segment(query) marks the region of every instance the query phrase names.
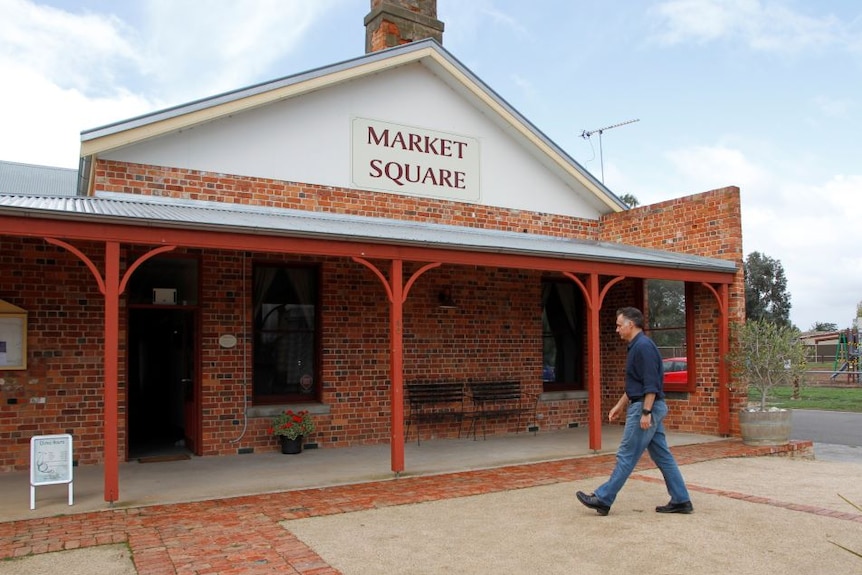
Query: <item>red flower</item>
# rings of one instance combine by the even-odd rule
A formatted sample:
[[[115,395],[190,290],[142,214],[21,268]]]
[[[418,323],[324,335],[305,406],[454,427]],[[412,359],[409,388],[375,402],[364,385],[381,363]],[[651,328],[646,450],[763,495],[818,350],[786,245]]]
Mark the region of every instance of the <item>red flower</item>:
[[[307,436],[314,432],[315,428],[313,419],[307,409],[296,412],[292,410],[288,409],[273,418],[271,425],[268,429],[270,434],[278,436],[285,436],[291,439],[301,436]]]

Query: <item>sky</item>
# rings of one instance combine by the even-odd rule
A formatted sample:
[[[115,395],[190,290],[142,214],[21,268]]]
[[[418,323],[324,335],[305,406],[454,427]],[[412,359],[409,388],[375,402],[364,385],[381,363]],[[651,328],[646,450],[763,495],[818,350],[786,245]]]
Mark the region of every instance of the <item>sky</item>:
[[[744,256],[756,251],[780,262],[787,278],[793,324],[805,331],[818,322],[850,328],[862,291],[862,2],[849,0],[437,0],[438,18],[444,22],[443,47],[617,195],[631,194],[644,205],[734,185],[741,188]],[[370,0],[0,0],[0,160],[77,169],[81,131],[209,96],[362,56]]]

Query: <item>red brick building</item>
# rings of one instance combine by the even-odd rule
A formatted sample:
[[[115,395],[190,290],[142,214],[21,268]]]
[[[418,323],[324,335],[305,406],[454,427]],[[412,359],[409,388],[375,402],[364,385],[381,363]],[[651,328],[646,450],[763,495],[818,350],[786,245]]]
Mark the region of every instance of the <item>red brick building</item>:
[[[672,391],[668,428],[707,434],[736,434],[738,425],[733,415],[743,400],[719,358],[728,350],[729,326],[744,316],[739,189],[726,188],[631,210],[442,47],[434,1],[371,1],[365,56],[84,132],[77,189],[64,196],[31,195],[26,188],[0,190],[0,278],[0,340],[8,349],[0,373],[0,470],[27,469],[31,436],[71,432],[79,464],[106,464],[105,500],[118,500],[117,463],[169,445],[204,456],[277,450],[277,443],[268,430],[273,415],[287,408],[310,410],[318,430],[306,441],[325,449],[366,443],[391,443],[393,472],[404,471],[404,383],[516,380],[538,400],[538,431],[589,425],[591,448],[601,447],[601,418],[620,393],[625,347],[614,332],[614,309],[626,304],[648,308],[646,284],[657,279],[684,282],[688,383]],[[423,437],[456,437],[457,426],[445,422],[423,428]],[[488,433],[515,433],[517,421],[491,421]]]

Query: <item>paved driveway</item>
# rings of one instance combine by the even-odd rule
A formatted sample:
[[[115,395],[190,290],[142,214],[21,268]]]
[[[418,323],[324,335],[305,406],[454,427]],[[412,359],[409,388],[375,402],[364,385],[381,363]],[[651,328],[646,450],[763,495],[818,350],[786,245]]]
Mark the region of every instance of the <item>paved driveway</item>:
[[[794,409],[793,414],[791,438],[799,440],[813,440],[816,457],[821,460],[853,462],[862,462],[862,413]]]
[[[792,439],[805,439],[820,443],[858,447],[862,446],[862,413],[793,409]]]

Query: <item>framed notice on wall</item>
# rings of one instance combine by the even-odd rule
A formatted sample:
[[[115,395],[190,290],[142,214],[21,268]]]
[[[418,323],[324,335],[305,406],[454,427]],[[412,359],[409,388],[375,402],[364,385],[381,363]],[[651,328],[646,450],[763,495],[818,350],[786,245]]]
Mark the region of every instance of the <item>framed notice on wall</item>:
[[[0,300],[0,370],[22,370],[26,368],[27,312],[7,302]]]

